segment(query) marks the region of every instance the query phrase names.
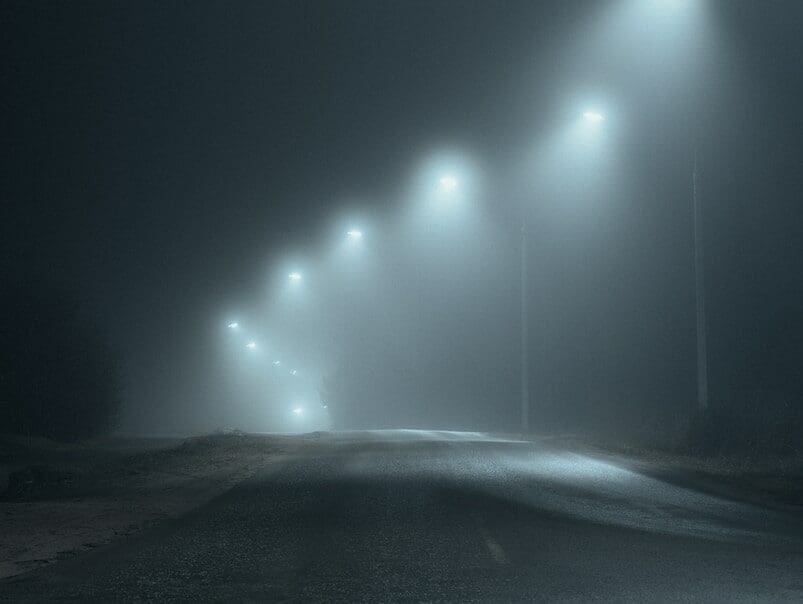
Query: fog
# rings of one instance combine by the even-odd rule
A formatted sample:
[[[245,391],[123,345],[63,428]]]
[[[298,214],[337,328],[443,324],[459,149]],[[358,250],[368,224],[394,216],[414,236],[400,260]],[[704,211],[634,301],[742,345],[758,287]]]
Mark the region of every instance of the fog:
[[[47,120],[8,125],[16,177],[4,176],[5,197],[19,200],[13,225],[4,227],[4,272],[12,279],[57,281],[81,298],[116,342],[125,379],[120,432],[128,434],[187,434],[228,426],[259,433],[361,428],[412,428],[552,433],[605,432],[672,438],[686,430],[698,407],[692,172],[697,165],[707,312],[709,406],[719,410],[754,404],[800,407],[802,281],[794,259],[800,257],[801,74],[787,66],[801,55],[799,4],[673,0],[613,0],[608,2],[415,4],[379,7],[369,3],[250,6],[236,12],[220,6],[121,8],[125,18],[102,6],[52,12],[33,42],[7,41],[10,57],[47,66],[48,83],[25,88],[26,77],[6,69],[17,111],[34,99]],[[523,395],[529,422],[522,426]],[[37,20],[33,8],[20,21]],[[58,55],[66,71],[50,65]]]

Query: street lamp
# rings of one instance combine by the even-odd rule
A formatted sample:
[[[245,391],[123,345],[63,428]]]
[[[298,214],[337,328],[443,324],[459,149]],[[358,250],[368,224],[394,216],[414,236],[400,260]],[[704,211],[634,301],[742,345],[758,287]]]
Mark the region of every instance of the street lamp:
[[[451,174],[447,174],[440,177],[439,182],[439,188],[441,192],[446,193],[453,193],[458,187],[458,182],[456,178]]]
[[[346,234],[349,240],[354,242],[358,241],[362,239],[363,235],[362,231],[355,229],[350,229]]]
[[[293,282],[297,282],[301,281],[302,277],[301,273],[294,271],[295,272],[291,272],[288,276],[290,281]]]
[[[255,341],[250,341],[244,346],[250,350],[255,350],[257,347],[257,345]]]
[[[520,361],[520,376],[521,380],[520,387],[521,424],[523,432],[528,432],[530,428],[530,388],[529,365],[529,347],[528,288],[527,247],[528,242],[527,223],[527,212],[522,208],[520,232],[520,341],[521,350]],[[586,109],[581,115],[583,121],[591,125],[595,126],[604,121],[605,117],[600,111],[593,109]]]
[[[600,112],[593,110],[588,110],[583,113],[583,118],[586,122],[593,123],[598,123],[604,121],[604,116]]]
[[[239,327],[239,323],[235,321],[229,323],[228,326],[230,329],[235,330]]]

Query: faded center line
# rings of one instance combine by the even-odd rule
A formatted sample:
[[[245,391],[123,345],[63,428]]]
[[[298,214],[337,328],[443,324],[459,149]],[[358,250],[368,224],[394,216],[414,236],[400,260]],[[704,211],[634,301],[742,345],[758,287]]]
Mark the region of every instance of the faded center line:
[[[487,529],[481,526],[479,528],[479,532],[482,537],[485,544],[495,562],[501,565],[509,564],[509,560],[503,548]]]

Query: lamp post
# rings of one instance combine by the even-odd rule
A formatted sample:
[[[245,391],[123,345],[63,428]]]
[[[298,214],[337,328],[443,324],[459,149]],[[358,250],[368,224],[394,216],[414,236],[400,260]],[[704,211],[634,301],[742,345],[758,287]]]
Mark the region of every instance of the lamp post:
[[[520,233],[520,317],[521,324],[520,329],[521,344],[520,363],[520,381],[521,427],[524,434],[530,431],[530,402],[529,379],[529,344],[527,298],[528,277],[527,266],[527,237],[526,212],[522,210],[522,217]]]
[[[708,382],[706,324],[705,293],[702,220],[701,207],[698,196],[698,167],[697,152],[695,148],[692,183],[694,240],[695,280],[696,322],[697,398],[697,407],[699,411],[705,411],[708,407]]]

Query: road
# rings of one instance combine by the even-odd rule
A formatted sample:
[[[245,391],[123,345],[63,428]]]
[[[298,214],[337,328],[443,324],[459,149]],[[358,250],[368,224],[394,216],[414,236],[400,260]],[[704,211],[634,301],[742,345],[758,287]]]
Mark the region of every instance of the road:
[[[255,477],[184,517],[75,559],[0,582],[0,601],[275,601],[348,602],[409,601],[444,602],[600,601],[803,602],[803,521],[786,513],[719,498],[637,473],[621,464],[568,448],[554,441],[520,442],[474,433],[395,431],[323,435],[263,467]]]

